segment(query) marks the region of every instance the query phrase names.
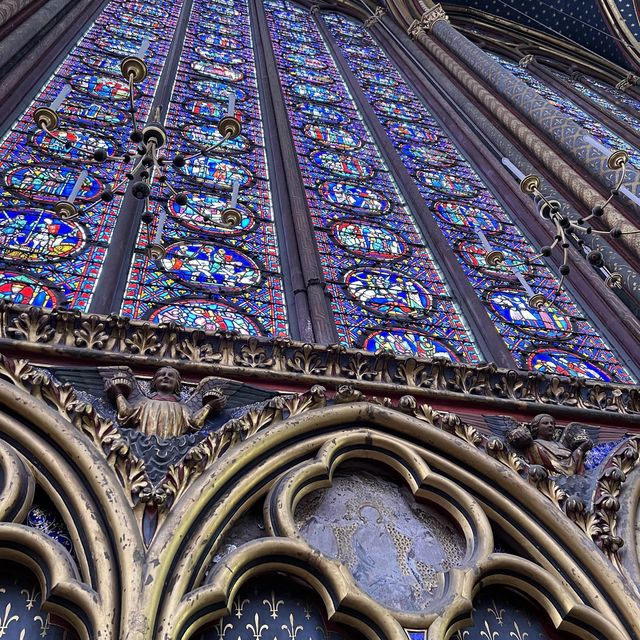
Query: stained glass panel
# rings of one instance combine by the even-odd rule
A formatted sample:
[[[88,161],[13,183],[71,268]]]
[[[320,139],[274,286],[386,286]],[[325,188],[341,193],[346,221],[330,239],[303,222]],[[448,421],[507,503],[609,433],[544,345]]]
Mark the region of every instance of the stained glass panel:
[[[120,57],[137,52],[145,36],[151,40],[146,56],[150,74],[137,88],[138,118],[146,119],[175,28],[182,1],[169,1],[155,11],[141,11],[138,2],[113,0],[79,41],[0,144],[0,296],[6,300],[48,308],[70,306],[84,311],[88,309],[121,203],[121,193],[108,203],[98,200],[103,188],[120,179],[128,169],[113,157],[130,148],[127,103],[128,90],[119,70]],[[68,83],[70,90],[59,109],[60,127],[48,134],[34,124],[33,113],[37,107],[50,104]],[[73,220],[64,220],[54,210],[55,204],[70,197],[77,182],[79,188],[75,201],[81,214]],[[96,147],[104,147],[109,157],[105,164],[97,164],[92,157]],[[163,29],[156,28],[160,18]]]
[[[204,152],[199,157],[188,159],[183,169],[168,172],[174,189],[188,193],[187,205],[179,205],[173,197],[167,201],[156,192],[151,204],[156,218],[149,236],[144,224],[140,232],[122,308],[122,314],[155,322],[172,322],[209,330],[233,330],[252,335],[280,335],[288,333],[283,288],[266,162],[247,1],[237,1],[231,6],[222,0],[211,2],[196,0],[189,21],[165,125],[168,132],[167,154]],[[218,121],[226,114],[230,94],[235,94],[237,105],[235,112],[242,123],[242,136],[224,142],[217,129]],[[222,212],[231,202],[234,184],[239,192],[237,207],[241,215],[239,223],[229,228],[222,223]],[[167,254],[158,260],[149,259],[144,249],[153,241],[160,241]],[[158,232],[159,219],[167,220]]]
[[[281,83],[283,88],[324,273],[341,342],[348,346],[359,346],[369,350],[390,349],[402,355],[439,356],[470,362],[478,362],[478,355],[469,331],[396,185],[364,124],[309,11],[288,2],[267,1],[265,5]]]
[[[528,301],[534,290],[553,298],[557,282],[556,276],[536,258],[534,250],[470,165],[452,143],[422,102],[418,100],[382,49],[360,24],[337,14],[330,14],[323,17],[383,125],[433,213],[436,221],[452,247],[478,296],[482,300],[496,327],[520,366],[535,370],[627,382],[631,382],[630,376],[581,310],[563,290],[552,304],[540,309],[530,307]],[[497,268],[486,265],[484,258],[490,250],[501,250],[505,256],[505,263]],[[417,290],[410,290],[412,311],[417,314],[421,298]],[[389,89],[386,101],[380,98],[380,86]],[[406,123],[406,113],[412,114],[412,123]]]

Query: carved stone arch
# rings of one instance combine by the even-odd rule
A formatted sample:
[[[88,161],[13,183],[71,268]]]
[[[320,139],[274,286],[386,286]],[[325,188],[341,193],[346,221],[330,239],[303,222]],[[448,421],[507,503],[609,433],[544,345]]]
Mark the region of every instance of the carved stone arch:
[[[79,429],[61,416],[65,412],[64,399],[51,394],[34,398],[20,387],[20,372],[14,372],[16,387],[0,380],[0,439],[10,444],[36,479],[58,509],[71,534],[80,561],[80,570],[87,589],[95,591],[96,596],[88,610],[86,598],[74,601],[78,617],[82,614],[94,626],[84,633],[93,638],[118,638],[122,618],[127,619],[136,614],[133,606],[140,588],[140,562],[136,561],[136,554],[142,547],[133,519],[133,515],[114,474],[99,453]],[[10,548],[18,543],[10,539],[10,534],[27,528],[9,529],[4,526],[9,536],[0,546]],[[30,506],[33,489],[23,493],[23,505],[18,515]],[[57,543],[51,541],[51,552],[63,558],[67,552]],[[55,593],[54,584],[42,593]],[[81,593],[71,590],[70,595]]]
[[[180,603],[162,637],[178,640],[188,640],[204,625],[230,612],[231,604],[237,592],[249,579],[258,575],[279,571],[295,576],[305,582],[317,593],[324,604],[328,619],[356,629],[370,640],[406,640],[406,634],[400,624],[383,607],[373,603],[358,590],[353,589],[350,579],[336,562],[329,560],[300,541],[284,538],[270,538],[248,543],[226,557],[212,576],[210,583],[186,595]]]
[[[257,434],[210,467],[180,498],[150,547],[145,579],[151,586],[146,591],[144,609],[157,619],[148,621],[158,634],[163,631],[182,600],[200,584],[204,570],[211,558],[216,540],[251,501],[261,498],[280,475],[313,456],[328,439],[363,428],[397,439],[423,457],[431,469],[453,480],[480,503],[489,517],[498,519],[504,526],[509,518],[517,543],[530,546],[545,569],[566,582],[569,590],[586,606],[594,607],[600,615],[626,630],[627,638],[640,632],[640,611],[620,576],[595,549],[593,541],[569,521],[554,500],[553,484],[537,487],[525,481],[515,472],[477,448],[472,433],[450,434],[427,422],[378,405],[358,402],[311,410],[288,419]],[[564,538],[567,526],[572,527],[573,544],[570,549]],[[149,605],[159,603],[156,611]]]

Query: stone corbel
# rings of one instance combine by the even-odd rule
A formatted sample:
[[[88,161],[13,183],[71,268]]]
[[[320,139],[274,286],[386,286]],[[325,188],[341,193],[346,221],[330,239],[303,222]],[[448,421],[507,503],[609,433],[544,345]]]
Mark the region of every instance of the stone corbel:
[[[535,61],[535,58],[533,54],[529,54],[524,56],[520,59],[518,63],[519,67],[524,68],[526,69],[529,64]]]
[[[386,14],[386,10],[382,7],[379,6],[371,16],[363,23],[364,27],[368,29],[376,23],[379,22],[382,17]]]
[[[443,20],[448,22],[449,20],[441,4],[437,4],[430,9],[424,12],[421,18],[420,23],[424,30],[427,32],[431,31],[436,22]]]

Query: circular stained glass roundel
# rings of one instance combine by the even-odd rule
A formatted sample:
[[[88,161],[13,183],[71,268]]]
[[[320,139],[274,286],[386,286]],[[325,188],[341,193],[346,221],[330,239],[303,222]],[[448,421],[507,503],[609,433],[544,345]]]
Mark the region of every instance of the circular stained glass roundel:
[[[494,290],[488,296],[488,300],[495,313],[502,319],[526,333],[535,335],[540,338],[548,340],[565,338],[570,336],[572,329],[571,321],[560,310],[553,306],[545,307],[538,309],[529,306],[527,295],[518,291],[504,290]]]
[[[374,82],[379,85],[390,86],[390,87],[397,86],[397,81],[392,78],[389,74],[385,73],[367,73],[366,77],[369,81]]]
[[[340,150],[348,150],[360,148],[361,143],[360,139],[354,134],[343,128],[323,125],[315,125],[307,124],[304,128],[305,135],[311,139],[325,146]]]
[[[114,22],[106,25],[105,30],[117,37],[130,40],[137,42],[136,51],[139,47],[139,45],[145,37],[151,41],[155,41],[158,39],[158,35],[152,32],[135,29]]]
[[[103,103],[99,104],[90,101],[84,102],[79,99],[77,101],[67,100],[62,104],[58,111],[63,120],[67,123],[71,121],[75,122],[79,122],[95,126],[100,125],[117,126],[122,124],[127,120],[128,116],[126,112],[114,109],[111,105]]]
[[[318,52],[312,45],[301,42],[295,41],[284,41],[281,46],[284,50],[301,55],[313,57],[318,55]]]
[[[229,204],[228,198],[222,197],[207,193],[189,193],[187,204],[183,206],[178,205],[173,197],[168,204],[173,215],[177,217],[180,222],[189,228],[198,232],[231,235],[242,233],[250,229],[254,223],[253,215],[247,208],[239,204],[235,205],[242,215],[239,225],[230,228],[223,224],[221,213]]]
[[[34,279],[20,273],[9,271],[0,271],[0,299],[16,304],[31,305],[47,309],[51,309],[57,306],[56,298],[54,293],[51,289]]]
[[[390,201],[379,193],[358,184],[328,181],[320,184],[318,188],[319,194],[330,203],[367,212],[378,213],[382,213],[390,209]]]
[[[421,115],[413,108],[407,105],[401,103],[386,101],[376,101],[375,104],[378,109],[387,116],[408,122],[416,122],[421,119]]]
[[[201,57],[207,60],[219,63],[233,65],[242,63],[245,61],[243,57],[231,51],[215,49],[208,47],[197,47],[196,50]]]
[[[312,159],[315,164],[324,169],[339,176],[350,178],[358,178],[365,179],[373,176],[373,169],[370,164],[355,157],[330,151],[323,150],[312,154]]]
[[[345,121],[345,117],[336,109],[332,107],[311,103],[302,103],[297,105],[296,110],[308,118],[328,124],[340,124]]]
[[[197,36],[199,40],[209,45],[231,50],[237,50],[240,46],[238,41],[225,35],[221,35],[216,33],[199,33]]]
[[[420,143],[424,144],[429,143],[434,143],[438,140],[438,136],[430,130],[422,126],[417,126],[411,123],[399,122],[389,123],[388,129],[393,136],[393,134],[409,140],[413,143]]]
[[[528,356],[528,365],[530,369],[548,374],[561,375],[573,377],[584,377],[590,379],[599,379],[608,382],[612,380],[612,376],[603,369],[571,352],[553,349],[546,350],[542,349],[533,353]]]
[[[139,44],[131,40],[124,40],[107,35],[95,37],[94,44],[96,45],[101,49],[111,54],[124,56],[133,55],[139,50]]]
[[[340,102],[341,98],[335,91],[323,86],[309,85],[304,85],[300,84],[294,86],[293,90],[296,95],[301,98],[326,103],[336,103]]]
[[[192,69],[203,75],[219,80],[230,82],[238,82],[243,79],[244,75],[241,71],[225,65],[212,62],[208,62],[203,60],[196,60],[191,63]]]
[[[302,67],[297,67],[292,70],[291,74],[295,77],[306,82],[310,82],[314,84],[323,85],[329,84],[333,82],[332,77],[328,74],[321,71]]]
[[[66,199],[70,196],[82,170],[74,167],[47,165],[28,165],[14,167],[5,174],[4,181],[7,187],[22,197],[29,198],[38,202],[54,203]],[[76,201],[88,201],[96,199],[99,195],[103,188],[102,184],[92,176],[87,176],[84,181],[77,196]]]
[[[319,70],[323,70],[327,68],[327,64],[317,58],[296,54],[289,54],[284,57],[288,62],[297,67],[306,67],[312,69]]]
[[[105,136],[98,136],[85,129],[74,129],[72,130],[57,130],[51,133],[40,130],[34,135],[33,142],[45,153],[62,158],[86,161],[93,161],[93,151],[99,147],[105,149],[108,155],[112,156],[115,152],[115,143]]]
[[[133,2],[126,2],[121,6],[128,12],[133,12],[139,14],[154,16],[160,18],[167,18],[168,12],[161,7],[159,7],[142,2]]]
[[[129,96],[129,91],[127,83],[123,80],[109,76],[93,74],[74,76],[71,80],[71,84],[77,89],[82,92],[101,99],[118,101],[127,100]]]
[[[470,206],[449,201],[440,201],[435,204],[434,209],[435,213],[447,223],[468,228],[474,231],[480,230],[484,232],[500,232],[502,228],[501,222],[489,213],[477,207]]]
[[[477,195],[477,191],[474,186],[464,181],[459,177],[442,172],[428,171],[418,171],[417,176],[420,182],[426,187],[447,195],[464,198],[472,198]]]
[[[225,103],[232,88],[223,82],[220,82],[212,80],[200,80],[191,82],[191,85],[196,92],[208,98],[217,99],[221,96],[224,96]],[[246,97],[245,93],[242,89],[234,88],[236,95],[236,100],[239,102],[244,101]]]
[[[40,260],[53,260],[70,256],[84,246],[86,239],[82,228],[73,221],[65,221],[58,218],[50,212],[36,209],[0,209],[0,255],[7,259]]]
[[[186,300],[162,306],[151,313],[149,320],[155,323],[175,323],[182,326],[199,329],[205,331],[234,331],[246,335],[262,335],[263,333],[255,322],[239,311],[230,306],[204,299],[196,299],[192,300]]]
[[[363,222],[349,221],[337,221],[332,224],[331,230],[337,243],[350,252],[363,257],[378,260],[391,260],[399,258],[406,254],[408,248],[406,243],[395,233],[385,228]]]
[[[184,166],[183,171],[186,175],[190,176],[196,179],[214,183],[218,186],[223,188],[232,189],[234,182],[238,182],[241,187],[248,185],[252,180],[253,176],[249,170],[241,166],[220,158],[208,157],[199,157],[190,161]]]
[[[410,143],[402,145],[402,154],[411,158],[419,165],[425,165],[436,168],[447,168],[456,165],[456,159],[454,155],[435,147],[431,147],[421,146]]]
[[[486,260],[487,251],[479,242],[463,241],[457,244],[457,248],[463,259],[468,265],[481,271],[483,275],[500,279],[513,280],[517,278],[514,272],[516,270],[523,274],[530,273],[530,268],[525,264],[523,264],[523,258],[519,256],[514,252],[503,246],[496,244],[490,239],[489,241],[493,249],[501,251],[504,256],[504,261],[501,265],[493,266],[487,265]]]
[[[223,138],[219,131],[217,126],[206,124],[204,125],[187,125],[183,130],[183,135],[189,140],[203,147],[207,147],[221,143]],[[250,143],[247,137],[242,134],[232,140],[228,140],[211,151],[211,153],[219,154],[240,153],[246,152],[250,147]]]
[[[117,75],[121,73],[120,66],[120,58],[106,56],[102,54],[83,54],[82,62],[87,65],[99,71],[105,72],[110,74]]]
[[[184,282],[206,288],[242,289],[256,285],[261,281],[261,274],[258,265],[245,253],[226,247],[211,244],[199,243],[177,243],[168,247],[166,255],[161,261],[163,267],[171,276]]]
[[[390,349],[394,354],[419,358],[428,358],[441,357],[448,358],[454,361],[458,361],[458,357],[449,347],[425,333],[420,331],[403,329],[387,329],[371,333],[364,339],[363,348],[368,351],[373,352],[383,349]]]
[[[426,288],[416,280],[402,274],[383,268],[369,268],[348,271],[345,275],[345,283],[351,295],[364,307],[379,314],[391,317],[421,317],[427,313],[431,305],[431,298]]]

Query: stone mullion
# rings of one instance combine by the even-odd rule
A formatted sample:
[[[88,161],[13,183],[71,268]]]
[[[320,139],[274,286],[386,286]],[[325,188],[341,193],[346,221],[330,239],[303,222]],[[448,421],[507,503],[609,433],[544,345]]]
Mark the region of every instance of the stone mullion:
[[[522,81],[511,74],[455,29],[446,20],[439,18],[431,25],[431,34],[447,48],[451,55],[464,62],[488,86],[504,98],[526,119],[548,135],[551,140],[555,141],[570,158],[581,165],[601,184],[608,190],[616,183],[618,174],[607,167],[608,156],[588,143],[584,138],[590,134],[546,101]],[[640,171],[628,164],[624,186],[640,198]],[[422,28],[417,35],[421,42],[429,40]],[[634,206],[629,199],[629,206]],[[622,217],[627,217],[619,210]],[[638,230],[634,224],[633,229]]]
[[[262,43],[261,54],[267,76],[266,80],[270,88],[272,115],[274,116],[275,128],[269,140],[270,144],[277,144],[285,173],[281,177],[282,188],[277,187],[282,200],[285,225],[288,229],[285,240],[287,244],[294,243],[300,261],[301,275],[294,287],[294,293],[298,297],[302,296],[307,298],[312,332],[314,341],[323,344],[333,344],[338,342],[338,335],[335,321],[328,296],[312,222],[292,134],[285,101],[280,83],[264,8],[260,0],[249,0],[251,14],[255,21],[254,33],[259,36]]]

